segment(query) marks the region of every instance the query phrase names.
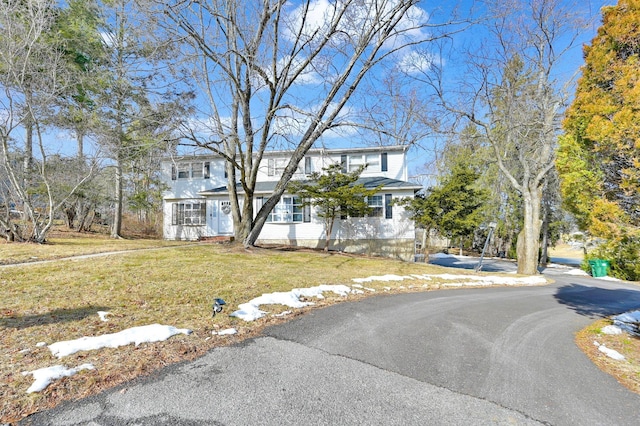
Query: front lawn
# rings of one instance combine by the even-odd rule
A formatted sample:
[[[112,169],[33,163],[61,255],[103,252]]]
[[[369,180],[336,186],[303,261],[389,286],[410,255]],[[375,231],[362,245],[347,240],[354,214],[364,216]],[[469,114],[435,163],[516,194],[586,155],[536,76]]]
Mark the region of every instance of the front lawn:
[[[180,244],[151,240],[115,240],[76,237],[52,239],[49,244],[0,244],[0,256],[6,260],[59,258],[86,253],[167,246],[157,250],[139,250],[92,258],[0,267],[0,284],[2,291],[0,306],[0,344],[3,349],[0,361],[0,423],[14,421],[36,411],[54,406],[63,400],[86,396],[175,362],[194,358],[219,345],[227,345],[255,335],[266,325],[287,320],[305,310],[296,310],[282,317],[271,315],[250,323],[229,316],[239,305],[265,293],[282,292],[325,284],[354,284],[350,279],[389,274],[401,275],[442,273],[444,269],[430,265],[307,250],[245,249],[241,246],[198,243]],[[46,345],[65,340],[115,333],[131,327],[158,323],[193,330],[191,335],[177,335],[163,342],[81,352],[58,359],[54,357]],[[358,291],[344,297],[327,293],[325,299],[313,299],[317,306],[344,300],[354,300],[375,292],[428,290],[439,286],[439,279],[429,279],[392,282],[376,281],[352,288]],[[34,378],[22,373],[56,365],[74,368],[87,363],[92,364],[96,369],[82,371],[75,376],[55,381],[42,392],[26,394]],[[213,298],[223,298],[227,304],[223,312],[212,318]],[[270,305],[263,308],[274,315],[289,309],[279,305]],[[211,332],[236,328],[235,335],[218,335]],[[101,320],[97,311],[109,311],[106,322]]]

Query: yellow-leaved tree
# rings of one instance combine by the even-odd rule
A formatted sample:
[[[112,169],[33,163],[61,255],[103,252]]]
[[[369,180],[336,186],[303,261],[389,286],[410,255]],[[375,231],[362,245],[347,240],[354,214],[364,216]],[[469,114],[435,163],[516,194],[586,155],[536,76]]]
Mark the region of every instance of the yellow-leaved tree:
[[[591,235],[606,241],[591,255],[606,258],[611,261],[612,271],[617,277],[636,280],[640,278],[640,26],[640,0],[620,0],[617,5],[603,8],[603,22],[590,46],[584,47],[585,61],[574,100],[567,112],[564,124],[565,135],[561,138],[557,165],[562,182],[561,187],[565,205],[576,217],[580,227]]]

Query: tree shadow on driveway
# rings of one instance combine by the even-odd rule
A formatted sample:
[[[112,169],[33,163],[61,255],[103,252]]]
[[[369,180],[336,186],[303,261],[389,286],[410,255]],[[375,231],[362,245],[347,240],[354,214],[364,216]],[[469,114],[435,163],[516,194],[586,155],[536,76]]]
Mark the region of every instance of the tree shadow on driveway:
[[[72,309],[57,309],[43,314],[19,316],[9,313],[3,312],[3,317],[0,318],[0,327],[19,329],[25,329],[30,327],[46,325],[58,323],[77,321],[92,316],[97,316],[97,311],[107,311],[111,308],[96,306],[85,307]]]
[[[560,303],[568,306],[579,314],[585,316],[592,318],[609,316],[638,309],[640,308],[640,291],[625,289],[607,289],[576,284],[562,286],[558,288],[557,292],[554,296]]]

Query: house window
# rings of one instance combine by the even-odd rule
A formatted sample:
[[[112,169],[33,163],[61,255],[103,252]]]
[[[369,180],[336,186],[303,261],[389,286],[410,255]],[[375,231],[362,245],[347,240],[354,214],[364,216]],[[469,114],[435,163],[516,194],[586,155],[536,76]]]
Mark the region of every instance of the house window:
[[[303,222],[304,216],[304,210],[302,200],[300,197],[287,196],[283,196],[279,202],[272,210],[267,218],[267,222],[276,223],[284,223]]]
[[[182,203],[174,203],[172,207],[172,225],[204,225],[206,222],[206,202],[184,202]]]
[[[365,217],[383,217],[387,219],[392,219],[392,198],[391,194],[385,194],[383,195],[377,195],[366,197],[367,205],[371,210]],[[347,219],[348,217],[342,213],[340,217],[342,219]],[[353,217],[362,217],[364,216],[358,215],[352,216]]]
[[[382,217],[384,212],[383,195],[374,195],[374,196],[367,197],[368,206],[372,209],[368,215],[370,217]]]
[[[368,214],[364,215],[365,214],[355,214],[347,216],[341,214],[341,219],[346,219],[349,217],[382,217],[384,212],[383,197],[382,195],[376,195],[372,196],[364,197],[369,208],[371,209]]]
[[[178,179],[186,179],[190,177],[191,169],[191,163],[181,163],[177,165],[178,174],[177,172],[177,175]]]
[[[381,154],[381,171],[384,172],[388,171],[388,154],[385,152]]]
[[[349,172],[353,172],[355,171],[360,167],[364,165],[364,159],[362,155],[351,155],[350,157],[349,155],[348,166],[348,170]]]
[[[367,166],[367,171],[372,172],[379,172],[380,170],[380,154],[367,154],[365,158],[366,158],[365,162]]]
[[[192,163],[191,177],[194,178],[203,178],[203,172],[202,163]]]
[[[268,176],[277,176],[282,175],[287,164],[288,160],[283,158],[278,158],[274,159],[268,159]]]
[[[343,172],[353,172],[357,170],[362,166],[366,166],[365,170],[369,172],[377,172],[381,171],[381,158],[380,154],[377,153],[373,154],[357,154],[346,156],[342,156],[342,162]]]
[[[179,163],[176,165],[172,166],[172,179],[185,179],[194,178],[203,179],[201,178],[209,179],[210,175],[210,162],[187,162],[185,163]]]

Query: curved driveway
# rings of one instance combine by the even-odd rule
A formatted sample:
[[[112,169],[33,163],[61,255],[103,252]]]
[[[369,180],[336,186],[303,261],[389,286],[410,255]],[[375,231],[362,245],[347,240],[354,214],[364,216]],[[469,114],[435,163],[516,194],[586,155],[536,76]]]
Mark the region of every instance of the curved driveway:
[[[26,424],[148,425],[167,424],[198,425],[298,425],[422,425],[541,424],[566,425],[637,425],[640,418],[640,396],[626,390],[608,375],[599,371],[573,343],[573,334],[599,316],[640,308],[640,288],[628,284],[550,273],[556,284],[537,287],[467,289],[372,297],[356,303],[345,303],[317,310],[288,323],[265,330],[264,336],[233,347],[215,349],[199,360],[167,368],[153,376],[135,381],[125,386],[27,418]]]

